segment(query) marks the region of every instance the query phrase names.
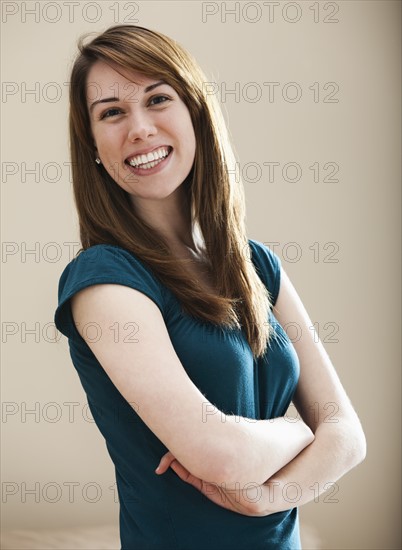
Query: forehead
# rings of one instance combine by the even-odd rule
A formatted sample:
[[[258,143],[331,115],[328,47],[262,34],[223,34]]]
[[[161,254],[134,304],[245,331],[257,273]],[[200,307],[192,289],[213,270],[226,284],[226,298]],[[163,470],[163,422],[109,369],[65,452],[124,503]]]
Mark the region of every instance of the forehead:
[[[157,81],[158,79],[148,77],[139,72],[128,69],[124,69],[116,66],[114,67],[102,61],[96,61],[88,73],[86,83],[87,95],[87,99],[89,103],[102,95],[111,93],[118,96],[118,90],[123,90],[128,91],[130,85],[134,88],[140,89],[149,85]]]

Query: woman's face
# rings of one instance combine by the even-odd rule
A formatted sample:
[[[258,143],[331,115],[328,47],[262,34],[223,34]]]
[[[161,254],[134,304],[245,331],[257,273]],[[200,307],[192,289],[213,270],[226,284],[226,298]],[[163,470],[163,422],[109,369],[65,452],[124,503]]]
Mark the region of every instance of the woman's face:
[[[160,80],[151,79],[137,72],[124,72],[127,78],[101,61],[97,61],[92,67],[87,77],[87,101],[94,144],[94,163],[96,155],[100,158],[102,165],[119,186],[129,193],[131,199],[135,204],[136,199],[162,199],[168,196],[181,185],[191,170],[195,158],[196,139],[189,111],[184,103],[172,87]]]

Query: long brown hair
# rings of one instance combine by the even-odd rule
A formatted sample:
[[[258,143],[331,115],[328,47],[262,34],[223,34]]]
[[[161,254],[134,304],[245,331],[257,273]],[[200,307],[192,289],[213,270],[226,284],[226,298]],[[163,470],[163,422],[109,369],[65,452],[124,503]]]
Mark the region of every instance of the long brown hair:
[[[113,244],[130,251],[151,268],[156,277],[177,296],[185,312],[201,320],[230,328],[243,328],[255,358],[263,355],[274,331],[267,316],[271,303],[269,293],[254,269],[245,230],[245,204],[243,184],[233,170],[235,159],[219,104],[213,95],[207,94],[205,86],[207,79],[191,55],[176,42],[163,34],[139,26],[129,25],[115,25],[85,44],[85,36],[80,38],[78,44],[79,52],[72,69],[70,87],[70,141],[74,196],[78,214],[82,247],[78,253],[96,244]],[[86,100],[87,74],[97,60],[128,70],[137,71],[150,78],[161,79],[173,87],[189,110],[196,137],[196,154],[191,172],[183,183],[191,213],[193,238],[201,240],[218,294],[207,294],[182,267],[188,260],[178,260],[171,252],[164,238],[144,220],[136,216],[128,193],[117,185],[105,169],[94,162],[95,152]]]

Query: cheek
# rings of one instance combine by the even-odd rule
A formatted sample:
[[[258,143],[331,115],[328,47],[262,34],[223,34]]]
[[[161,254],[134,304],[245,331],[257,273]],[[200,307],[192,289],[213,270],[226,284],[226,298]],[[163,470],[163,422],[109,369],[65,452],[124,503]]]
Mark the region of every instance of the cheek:
[[[95,128],[92,132],[98,151],[104,155],[108,156],[114,152],[118,146],[119,141],[119,136],[115,129],[109,124],[109,127],[100,129]]]
[[[184,124],[182,135],[188,154],[191,154],[193,158],[194,157],[196,148],[196,139],[192,122],[190,118],[187,119],[185,126]]]
[[[169,114],[169,120],[167,120],[167,126],[170,130],[171,133],[173,130],[180,142],[182,150],[185,150],[188,155],[191,151],[195,153],[195,144],[196,140],[193,126],[190,114],[184,103],[178,109],[172,110]]]

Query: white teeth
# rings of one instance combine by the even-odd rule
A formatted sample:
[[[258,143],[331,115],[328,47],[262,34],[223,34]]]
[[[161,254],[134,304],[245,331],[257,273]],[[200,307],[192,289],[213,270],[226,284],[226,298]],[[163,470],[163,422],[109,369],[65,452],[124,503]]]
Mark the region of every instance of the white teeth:
[[[129,164],[134,167],[148,168],[152,167],[150,163],[161,160],[167,156],[169,152],[166,147],[162,147],[157,150],[149,153],[147,155],[141,154],[143,155],[138,155],[130,159]]]

